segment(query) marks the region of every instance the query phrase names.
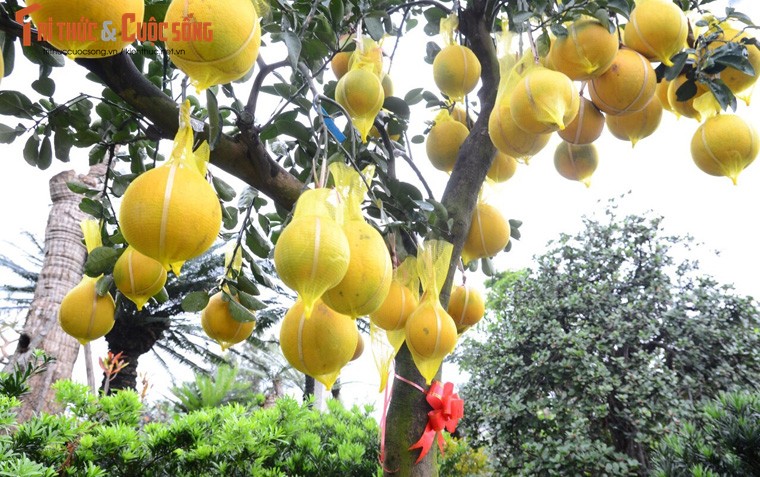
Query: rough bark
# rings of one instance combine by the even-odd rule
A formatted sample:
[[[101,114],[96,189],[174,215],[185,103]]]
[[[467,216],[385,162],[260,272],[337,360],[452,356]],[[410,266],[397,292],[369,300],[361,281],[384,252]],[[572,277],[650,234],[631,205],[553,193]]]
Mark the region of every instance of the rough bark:
[[[81,281],[87,251],[83,245],[80,223],[87,215],[78,208],[81,196],[70,191],[65,183],[76,180],[97,189],[105,175],[106,166],[101,164],[91,168],[88,174],[77,176],[73,170],[58,174],[50,179],[50,192],[52,204],[45,233],[43,266],[36,285],[33,299],[17,347],[6,368],[11,369],[17,364],[25,363],[34,349],[42,349],[56,360],[44,372],[30,380],[30,393],[22,398],[23,404],[18,418],[23,422],[35,413],[55,411],[54,392],[50,386],[59,379],[70,378],[79,348],[79,343],[60,328],[57,317],[59,307],[64,295]]]
[[[475,0],[461,13],[459,29],[481,63],[480,114],[459,152],[458,158],[441,200],[453,222],[451,233],[446,239],[454,245],[449,270],[440,299],[443,306],[447,306],[451,287],[480,189],[496,152],[488,134],[488,118],[495,102],[499,79],[499,68],[486,17],[484,0]],[[432,449],[424,459],[417,464],[418,451],[411,452],[406,449],[421,437],[427,422],[427,413],[430,409],[422,392],[408,384],[397,380],[394,385],[387,419],[385,476],[429,477],[438,475],[435,459],[436,450]],[[396,373],[426,389],[424,378],[417,371],[410,353],[405,344],[395,359]]]

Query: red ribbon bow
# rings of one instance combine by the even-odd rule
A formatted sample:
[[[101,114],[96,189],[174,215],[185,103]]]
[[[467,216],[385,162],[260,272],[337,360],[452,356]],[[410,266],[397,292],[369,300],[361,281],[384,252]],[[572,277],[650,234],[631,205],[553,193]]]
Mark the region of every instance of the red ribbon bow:
[[[453,393],[454,384],[450,382],[443,384],[435,380],[426,393],[426,400],[433,409],[428,414],[428,422],[420,439],[408,449],[410,450],[421,448],[421,452],[415,464],[420,462],[429,451],[437,436],[437,442],[442,454],[444,441],[442,433],[444,429],[452,434],[456,429],[459,419],[463,417],[464,403],[457,393]]]

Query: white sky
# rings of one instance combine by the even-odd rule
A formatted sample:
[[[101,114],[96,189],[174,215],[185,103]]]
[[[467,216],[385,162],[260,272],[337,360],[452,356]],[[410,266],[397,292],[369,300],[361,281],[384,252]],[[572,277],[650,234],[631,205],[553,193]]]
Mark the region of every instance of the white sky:
[[[760,297],[760,281],[756,278],[760,265],[756,208],[760,202],[760,164],[753,164],[740,175],[738,186],[733,186],[729,179],[707,176],[693,164],[689,151],[691,136],[699,123],[687,118],[678,119],[665,111],[660,127],[654,135],[640,141],[633,150],[628,142],[619,141],[606,132],[596,143],[601,161],[589,188],[561,177],[552,166],[556,138],[526,166],[521,165],[513,178],[493,191],[492,200],[508,217],[523,220],[522,239],[514,244],[512,251],[497,258],[498,269],[517,269],[531,265],[531,258],[545,249],[545,244],[562,232],[573,233],[579,230],[582,216],[598,212],[609,198],[631,192],[620,205],[624,211],[642,212],[650,209],[665,217],[664,224],[668,232],[681,235],[690,234],[705,245],[699,258],[705,272],[734,285],[742,293]],[[4,158],[5,173],[0,176],[0,198],[5,205],[0,213],[4,227],[0,228],[0,253],[11,253],[5,242],[15,242],[22,231],[29,231],[42,238],[49,208],[48,180],[55,173],[73,168],[80,172],[87,171],[86,158],[65,165],[56,160],[50,170],[40,171],[27,165],[21,156],[25,136],[12,145],[0,145]],[[392,74],[397,96],[402,96],[409,90],[423,85],[433,91],[432,67],[423,62],[424,42],[403,38]],[[348,399],[363,402],[374,398],[378,382],[368,345],[363,358],[347,367],[342,378]],[[83,81],[84,69],[72,63],[53,73],[60,93],[65,89],[72,93],[55,96],[61,101],[76,95],[87,81]],[[36,72],[17,50],[16,72],[2,81],[1,88],[21,90],[36,99],[36,94],[29,88],[30,78],[36,78]],[[415,145],[414,157],[439,197],[447,176],[429,166],[423,147]],[[432,119],[435,113],[414,107],[410,135],[421,134],[425,127],[423,121]],[[745,0],[731,3],[739,10],[760,22],[760,1]],[[760,130],[757,92],[752,107],[740,103],[739,112]],[[279,59],[262,48],[262,56],[269,62]],[[3,117],[2,122],[14,127],[14,119]],[[711,250],[721,251],[717,259]],[[95,348],[95,356],[104,353]],[[456,379],[447,372],[445,378]]]

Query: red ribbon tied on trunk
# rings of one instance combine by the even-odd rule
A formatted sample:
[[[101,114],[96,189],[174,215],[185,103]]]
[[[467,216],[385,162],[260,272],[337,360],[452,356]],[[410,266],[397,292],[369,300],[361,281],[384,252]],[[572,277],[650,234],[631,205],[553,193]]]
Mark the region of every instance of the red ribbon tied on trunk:
[[[443,455],[444,440],[442,433],[444,429],[451,433],[455,432],[459,419],[463,417],[464,401],[457,394],[453,392],[454,384],[450,382],[443,384],[435,380],[426,393],[426,400],[433,409],[428,412],[428,422],[421,438],[408,449],[410,450],[421,448],[421,452],[415,464],[420,462],[432,447],[433,441],[436,440]]]

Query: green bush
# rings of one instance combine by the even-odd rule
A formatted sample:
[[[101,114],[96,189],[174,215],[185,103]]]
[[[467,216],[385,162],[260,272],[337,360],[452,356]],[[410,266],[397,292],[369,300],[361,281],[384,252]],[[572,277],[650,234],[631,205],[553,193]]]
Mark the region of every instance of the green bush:
[[[378,427],[371,415],[371,407],[346,409],[336,400],[327,401],[328,410],[323,413],[288,398],[279,399],[273,407],[265,409],[232,404],[177,415],[171,422],[147,421],[137,393],[125,391],[98,398],[89,393],[85,386],[66,381],[56,383],[58,401],[67,403],[67,409],[62,414],[37,416],[21,424],[16,423],[14,408],[20,404],[14,396],[0,394],[0,476],[28,477],[73,475],[80,476],[193,476],[301,476],[370,477],[378,474]]]
[[[663,439],[656,449],[653,457],[654,465],[654,475],[658,477],[707,477],[730,476],[760,476],[760,393],[736,393],[724,393],[715,401],[705,406],[695,422],[685,423],[676,434]]]

